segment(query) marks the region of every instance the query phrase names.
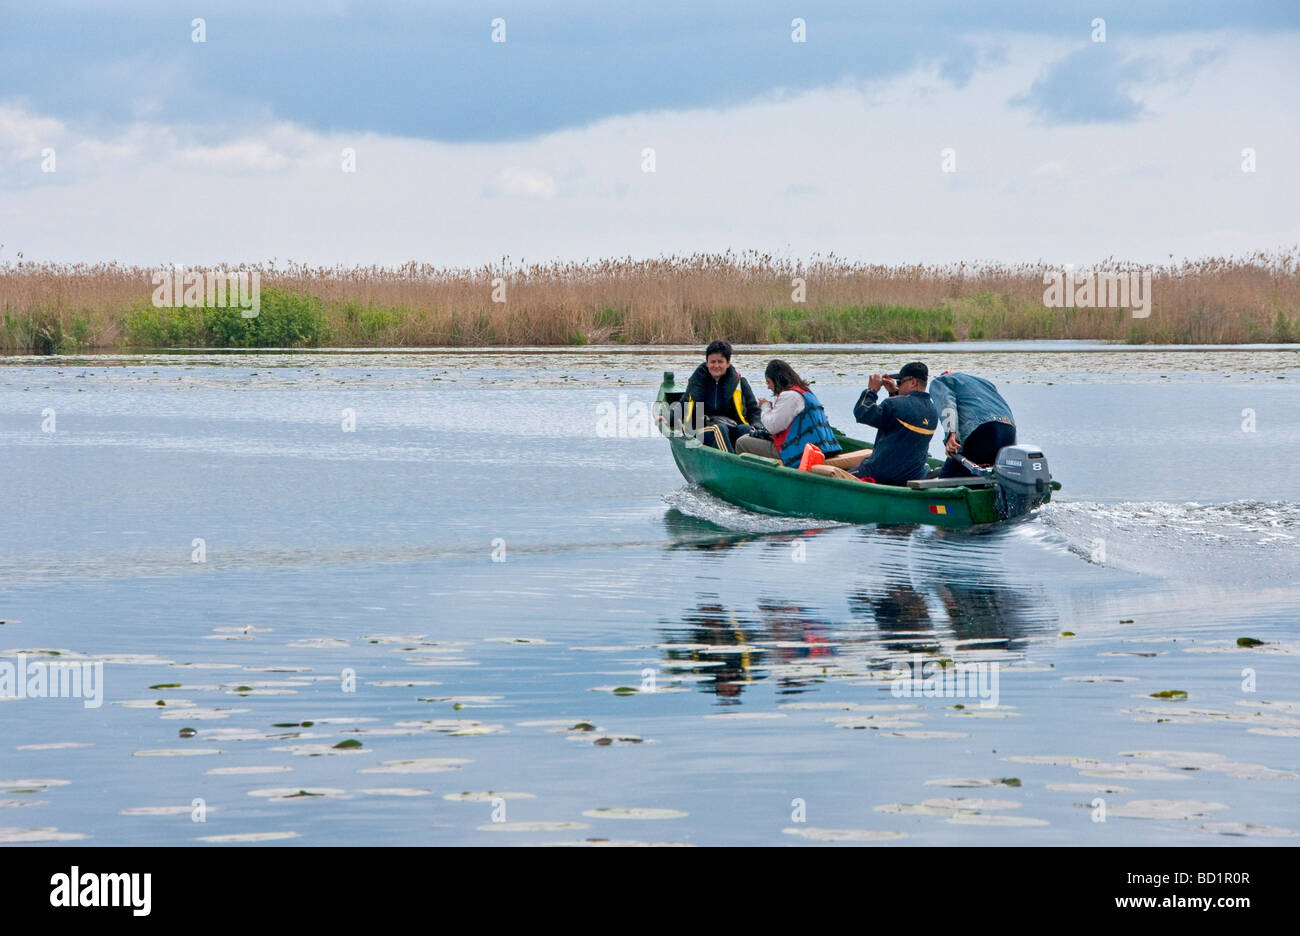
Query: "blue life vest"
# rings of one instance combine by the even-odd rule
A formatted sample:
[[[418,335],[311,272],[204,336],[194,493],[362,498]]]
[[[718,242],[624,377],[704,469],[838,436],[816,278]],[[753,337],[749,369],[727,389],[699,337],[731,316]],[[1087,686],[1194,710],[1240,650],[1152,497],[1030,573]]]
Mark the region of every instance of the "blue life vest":
[[[792,388],[803,395],[804,407],[796,416],[788,428],[773,438],[782,461],[786,466],[795,467],[799,465],[805,445],[811,443],[818,446],[827,457],[842,451],[825,416],[823,407],[814,392]]]

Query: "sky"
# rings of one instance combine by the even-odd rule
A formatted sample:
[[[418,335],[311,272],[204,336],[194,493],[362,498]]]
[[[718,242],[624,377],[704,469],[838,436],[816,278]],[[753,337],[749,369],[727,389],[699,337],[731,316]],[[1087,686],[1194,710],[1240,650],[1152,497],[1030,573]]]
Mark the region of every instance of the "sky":
[[[1300,242],[1300,9],[1295,2],[970,2],[573,2],[256,2],[0,2],[0,261],[218,264],[289,260],[320,265],[393,265],[413,260],[447,266],[756,250],[794,259],[826,254],[879,263],[1005,262],[1090,263],[1110,256],[1142,263],[1290,248]]]

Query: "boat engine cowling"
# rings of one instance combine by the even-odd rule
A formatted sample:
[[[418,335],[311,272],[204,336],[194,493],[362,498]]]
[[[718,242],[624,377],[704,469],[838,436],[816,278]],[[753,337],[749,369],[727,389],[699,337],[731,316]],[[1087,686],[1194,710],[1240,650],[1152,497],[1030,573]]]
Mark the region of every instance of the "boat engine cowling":
[[[1021,443],[1001,448],[996,457],[993,468],[996,507],[1001,520],[1019,516],[1041,506],[1050,491],[1051,476],[1047,461],[1041,448],[1031,444]]]

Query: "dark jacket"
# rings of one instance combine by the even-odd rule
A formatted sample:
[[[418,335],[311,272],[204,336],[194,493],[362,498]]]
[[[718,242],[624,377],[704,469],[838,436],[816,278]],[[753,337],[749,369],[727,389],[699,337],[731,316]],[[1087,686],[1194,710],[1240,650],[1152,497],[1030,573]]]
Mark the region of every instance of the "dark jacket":
[[[877,391],[866,390],[853,410],[856,422],[874,426],[877,431],[872,455],[863,461],[853,473],[862,478],[872,477],[879,483],[903,485],[908,481],[928,477],[927,455],[931,440],[939,424],[939,414],[928,392],[920,391],[890,397],[877,404]]]
[[[760,417],[760,406],[747,380],[739,375],[734,366],[730,366],[720,380],[715,381],[709,373],[706,364],[700,364],[689,379],[686,392],[682,400],[684,420],[689,424],[694,420],[694,407],[703,407],[705,417],[723,416],[737,422],[748,424],[758,424]]]

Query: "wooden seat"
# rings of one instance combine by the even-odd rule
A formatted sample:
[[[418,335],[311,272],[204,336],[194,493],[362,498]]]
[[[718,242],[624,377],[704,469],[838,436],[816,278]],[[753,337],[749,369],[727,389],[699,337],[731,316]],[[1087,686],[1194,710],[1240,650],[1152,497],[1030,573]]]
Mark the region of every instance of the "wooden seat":
[[[938,478],[914,480],[908,482],[907,486],[914,490],[924,490],[940,488],[954,488],[958,487],[981,488],[991,487],[993,483],[992,479],[986,477],[968,476],[964,477]]]

